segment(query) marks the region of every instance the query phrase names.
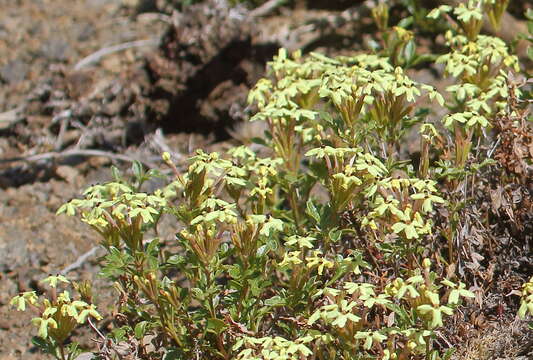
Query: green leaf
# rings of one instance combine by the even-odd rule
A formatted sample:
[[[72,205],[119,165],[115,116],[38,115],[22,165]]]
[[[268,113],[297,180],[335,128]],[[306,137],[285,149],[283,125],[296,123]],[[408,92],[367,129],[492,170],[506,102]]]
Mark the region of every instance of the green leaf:
[[[309,199],[306,204],[306,209],[307,209],[306,213],[314,219],[317,224],[320,223],[320,215],[316,207],[311,199]]]
[[[331,241],[335,243],[339,241],[342,235],[342,230],[339,230],[338,228],[334,228],[329,231],[328,235],[331,240]]]
[[[46,278],[42,280],[41,281],[41,282],[46,283],[48,283],[51,288],[56,288],[58,283],[58,282],[69,283],[71,282],[68,279],[62,275],[58,275],[54,276],[51,275]]]
[[[31,340],[32,344],[34,345],[42,351],[47,354],[49,354],[55,357],[57,357],[56,350],[56,346],[54,346],[54,342],[49,339],[45,339],[37,336],[33,336]]]
[[[454,290],[451,291],[448,298],[448,304],[457,304],[459,299],[459,290],[454,289]]]
[[[434,309],[432,313],[432,317],[431,328],[435,328],[438,327],[443,326],[442,315],[441,311],[438,309]]]
[[[221,333],[226,330],[227,326],[225,322],[223,320],[215,318],[208,318],[207,321],[207,329],[208,331],[217,335]]]
[[[157,256],[157,253],[159,245],[159,238],[155,238],[146,244],[145,249],[145,253],[153,256]]]
[[[270,146],[269,145],[265,140],[264,138],[256,137],[252,137],[254,138],[250,139],[251,142],[257,144],[262,145],[266,147]]]
[[[463,297],[474,298],[475,298],[475,294],[472,292],[468,290],[464,289],[460,289],[459,291],[461,296]]]
[[[113,329],[111,332],[111,336],[113,340],[117,343],[126,340],[128,332],[130,331],[127,331],[132,329],[127,326],[121,326],[123,327]]]
[[[135,325],[134,332],[136,338],[140,340],[141,339],[143,338],[146,332],[149,322],[145,321],[141,321]]]
[[[363,346],[365,350],[370,350],[371,346],[372,348],[373,341],[372,337],[370,334],[366,337],[365,341],[364,346]]]
[[[419,305],[417,308],[418,311],[423,314],[426,314],[433,311],[434,310],[433,306],[432,306],[428,304],[421,304],[423,305]]]
[[[112,165],[111,167],[111,171],[113,178],[115,181],[116,182],[120,182],[122,181],[122,177],[121,174],[119,170],[116,166]]]
[[[85,323],[86,319],[90,316],[97,320],[101,320],[102,316],[97,312],[95,306],[91,304],[91,305],[82,310],[77,319],[77,323],[81,324]]]
[[[436,306],[440,304],[439,294],[435,292],[430,291],[426,291],[425,295],[426,295],[434,306]]]
[[[526,301],[522,301],[519,309],[517,314],[520,319],[525,319],[526,315],[528,311],[528,304]]]
[[[396,223],[391,227],[394,232],[394,233],[398,234],[404,230],[406,226],[406,224],[399,222],[397,223]]]
[[[412,284],[420,284],[424,282],[424,277],[421,275],[415,275],[407,279],[407,283]]]
[[[316,310],[309,318],[307,324],[310,325],[311,325],[317,321],[321,316],[321,312],[320,310]]]
[[[388,303],[384,306],[388,309],[394,312],[401,320],[403,322],[410,324],[410,317],[407,311],[401,307],[396,304],[390,303]]]
[[[64,204],[57,210],[56,215],[58,215],[62,213],[64,213],[69,216],[74,216],[76,213],[76,209],[74,205],[70,202]]]
[[[265,301],[265,305],[267,305],[273,307],[283,306],[287,303],[285,299],[278,295],[276,295],[266,300]]]
[[[134,160],[132,164],[132,169],[133,173],[137,180],[140,180],[143,176],[144,172],[143,171],[143,167],[141,163],[137,160]]]
[[[402,28],[406,29],[413,24],[414,18],[413,20],[413,16],[409,16],[405,18],[404,18],[398,22],[397,26]]]
[[[419,236],[413,224],[410,224],[405,226],[404,231],[406,235],[407,239],[415,239],[419,237]]]
[[[283,229],[284,224],[282,220],[273,218],[274,217],[270,217],[267,221],[262,227],[260,231],[260,234],[266,236],[271,236],[273,232],[278,231],[282,231]]]
[[[448,5],[442,5],[437,8],[433,9],[427,16],[429,18],[436,19],[440,17],[441,15],[441,13],[446,13],[452,10],[452,7]]]
[[[32,322],[35,326],[38,326],[38,334],[41,338],[46,339],[48,336],[48,328],[58,328],[57,323],[54,319],[50,318],[46,319],[40,318],[34,318],[33,317]]]
[[[348,319],[348,316],[342,314],[338,316],[332,324],[332,325],[336,326],[340,328],[344,328],[345,325]]]
[[[415,193],[410,196],[412,198],[410,199],[417,200],[423,199],[427,196],[423,193]]]

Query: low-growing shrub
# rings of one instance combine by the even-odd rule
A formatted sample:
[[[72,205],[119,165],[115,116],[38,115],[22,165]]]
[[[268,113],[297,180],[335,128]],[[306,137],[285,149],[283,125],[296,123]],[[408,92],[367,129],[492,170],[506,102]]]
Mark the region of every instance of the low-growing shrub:
[[[471,1],[454,8],[445,5],[429,13],[427,21],[447,19],[450,25],[445,38],[450,51],[435,59],[456,82],[441,93],[431,85],[413,80],[406,69],[432,59],[418,54],[413,32],[403,27],[388,27],[388,9],[382,6],[373,13],[384,41],[375,52],[331,58],[317,53],[289,55],[283,48],[269,65],[269,77],[260,80],[248,96],[256,111],[250,121],[263,121],[268,126],[263,138],[254,139],[256,152],[246,146],[235,147],[226,154],[197,152],[183,172],[165,152],[162,159],[173,172],[171,183],[151,193],[143,192],[143,183],[158,172],[145,172],[139,163],[134,164],[135,179],[130,182],[115,170],[115,181],[87,188],[82,199],[75,199],[62,206],[57,213],[77,215],[101,236],[100,245],[107,251],[101,273],[118,291],[112,330],[95,354],[101,358],[120,356],[113,344],[128,342],[139,359],[441,359],[451,354],[437,337],[449,317],[462,318],[456,309],[475,296],[454,269],[461,255],[456,242],[469,190],[481,169],[492,165],[491,155],[480,144],[491,142],[490,131],[499,116],[516,113],[521,89],[509,85],[509,71],[519,71],[519,61],[499,38],[479,34],[484,11],[497,25],[504,1]],[[83,300],[71,300],[67,292],[38,302],[36,293],[23,293],[12,301],[22,311],[27,303],[38,307],[39,346],[60,359],[71,358],[80,351],[65,342],[76,324],[85,322],[88,315],[98,319],[87,284],[80,288]],[[175,244],[169,246],[156,238],[147,241],[145,234],[156,229],[162,216],[174,216],[177,231]],[[520,317],[532,312],[530,282],[524,286]],[[419,143],[419,159],[415,162],[404,147],[407,141]],[[439,123],[429,109],[446,107],[447,113]],[[64,278],[52,276],[53,286]]]

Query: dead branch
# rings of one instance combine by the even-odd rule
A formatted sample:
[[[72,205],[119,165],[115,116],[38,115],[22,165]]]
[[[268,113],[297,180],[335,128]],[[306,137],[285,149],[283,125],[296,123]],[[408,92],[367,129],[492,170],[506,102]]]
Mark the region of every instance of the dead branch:
[[[0,113],[0,129],[4,129],[21,120],[23,119],[19,115],[20,113],[23,109],[23,105],[18,107],[11,110]]]
[[[130,48],[148,46],[157,46],[159,43],[159,39],[155,39],[141,40],[128,42],[108,47],[103,48],[86,57],[81,60],[74,66],[74,70],[79,70],[86,66],[99,61],[103,57],[112,53],[125,50]]]
[[[85,149],[75,149],[59,152],[49,152],[35,155],[18,157],[5,159],[0,159],[0,163],[6,163],[22,161],[27,162],[35,162],[45,160],[69,157],[70,156],[101,157],[105,157],[126,162],[131,162],[138,161],[150,168],[154,168],[157,166],[150,161],[136,158],[135,157],[119,154],[99,150]]]
[[[183,155],[177,152],[172,150],[170,146],[166,143],[164,135],[160,127],[152,134],[146,137],[146,142],[148,143],[159,153],[168,152],[171,156],[174,161],[178,161],[184,159]]]
[[[95,246],[80,256],[79,256],[77,260],[71,264],[67,266],[61,271],[60,272],[61,275],[65,275],[69,272],[78,268],[83,265],[86,261],[96,253],[99,247],[100,246]]]
[[[287,0],[269,0],[267,2],[251,11],[250,10],[249,16],[253,17],[251,18],[266,16],[280,6],[281,6],[287,2]]]

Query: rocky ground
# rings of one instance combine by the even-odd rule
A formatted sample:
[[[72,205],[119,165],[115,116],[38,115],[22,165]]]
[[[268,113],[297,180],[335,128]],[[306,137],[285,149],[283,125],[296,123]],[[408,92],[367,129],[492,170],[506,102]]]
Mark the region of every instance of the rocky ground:
[[[0,359],[44,359],[30,344],[31,314],[14,312],[8,305],[9,299],[20,291],[40,290],[38,281],[48,274],[64,271],[73,279],[95,278],[98,253],[94,251],[96,235],[76,218],[55,217],[55,212],[62,203],[76,196],[87,186],[110,178],[109,166],[113,163],[125,169],[132,159],[139,159],[149,166],[158,165],[160,151],[170,151],[178,160],[198,148],[220,148],[236,142],[245,142],[259,132],[253,126],[238,123],[247,116],[245,99],[250,88],[264,72],[265,64],[281,46],[291,49],[320,50],[329,53],[359,50],[363,41],[354,41],[369,26],[366,8],[361,1],[350,7],[340,0],[338,8],[327,7],[327,2],[316,2],[315,6],[275,9],[259,8],[250,12],[243,8],[230,9],[220,1],[188,9],[185,14],[170,11],[169,1],[99,0],[0,0],[0,160]],[[488,359],[500,357],[509,359],[523,351],[521,343],[527,330],[507,314],[487,320],[486,332],[477,335],[459,352],[464,359],[471,358],[468,351],[476,346],[483,347]],[[103,303],[111,292],[102,287],[97,290]],[[86,344],[90,344],[90,336],[79,334]],[[416,76],[427,77],[432,73],[420,71]],[[172,224],[168,224],[168,238],[172,239]]]

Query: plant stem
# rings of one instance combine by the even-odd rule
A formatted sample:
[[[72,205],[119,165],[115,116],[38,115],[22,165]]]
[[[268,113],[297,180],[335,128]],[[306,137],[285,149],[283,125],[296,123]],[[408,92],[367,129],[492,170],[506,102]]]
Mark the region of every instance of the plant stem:
[[[61,358],[61,360],[66,360],[64,346],[62,342],[59,346]]]
[[[289,200],[294,219],[294,221],[299,233],[301,230],[300,216],[298,206],[298,201],[296,197],[297,193],[295,188],[293,184],[290,186],[289,195]]]

